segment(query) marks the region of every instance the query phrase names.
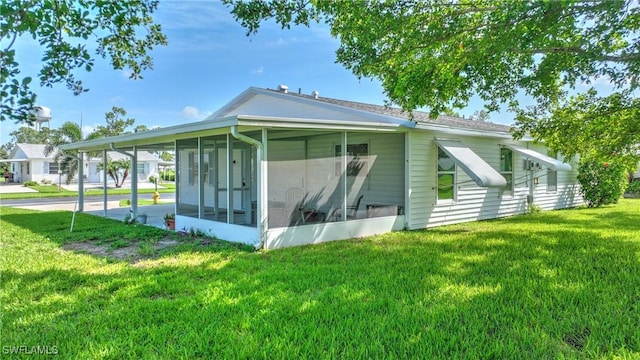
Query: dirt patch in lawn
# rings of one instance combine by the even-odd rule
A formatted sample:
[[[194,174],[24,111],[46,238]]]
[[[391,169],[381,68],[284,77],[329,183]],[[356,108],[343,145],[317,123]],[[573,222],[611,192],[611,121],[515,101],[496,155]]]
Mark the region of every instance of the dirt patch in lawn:
[[[166,237],[154,243],[147,243],[143,241],[131,241],[128,245],[121,247],[113,248],[112,243],[100,243],[96,241],[88,241],[68,243],[62,246],[64,250],[86,253],[96,256],[113,258],[126,261],[135,262],[145,258],[149,258],[154,257],[157,251],[178,245],[180,242],[170,237]],[[143,244],[148,244],[144,250],[144,255],[141,251]],[[150,247],[154,247],[152,252]]]

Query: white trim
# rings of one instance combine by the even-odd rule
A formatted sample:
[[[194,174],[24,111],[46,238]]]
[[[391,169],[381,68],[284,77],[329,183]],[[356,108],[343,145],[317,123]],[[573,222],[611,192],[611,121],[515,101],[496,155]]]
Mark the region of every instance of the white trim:
[[[405,215],[392,216],[327,223],[322,223],[276,228],[267,230],[265,245],[265,249],[274,249],[286,247],[312,244],[316,244],[329,241],[355,238],[380,234],[403,229],[405,222]]]

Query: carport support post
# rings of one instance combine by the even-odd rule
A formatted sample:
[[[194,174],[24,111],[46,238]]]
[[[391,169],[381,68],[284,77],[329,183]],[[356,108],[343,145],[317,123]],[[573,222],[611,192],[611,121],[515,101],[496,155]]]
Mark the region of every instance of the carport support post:
[[[79,152],[81,153],[78,153],[78,182],[78,210],[79,212],[83,212],[84,197],[84,163],[83,159],[84,157],[84,153]]]
[[[136,219],[137,215],[138,202],[137,171],[137,147],[133,145],[133,155],[123,150],[115,148],[114,142],[110,144],[110,149],[117,152],[122,154],[130,158],[131,164],[131,212],[132,220]],[[106,185],[106,179],[105,182]]]
[[[133,155],[129,155],[131,158],[131,200],[132,220],[137,217],[138,203],[138,178],[137,173],[138,175],[137,166],[137,147],[133,145]]]
[[[104,149],[103,152],[103,216],[107,218],[107,203],[108,199],[107,190],[107,164],[108,158],[106,149]]]

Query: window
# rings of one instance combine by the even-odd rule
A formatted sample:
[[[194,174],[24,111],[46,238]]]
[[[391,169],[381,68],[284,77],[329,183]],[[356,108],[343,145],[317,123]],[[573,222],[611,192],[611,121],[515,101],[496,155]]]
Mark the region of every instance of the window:
[[[362,143],[360,144],[347,144],[347,176],[366,176],[368,166],[367,161],[369,152],[368,149],[368,143]],[[342,156],[341,145],[335,145],[335,157],[337,158],[336,165],[336,175],[339,176],[341,172],[341,161],[340,157]]]
[[[60,168],[58,163],[53,162],[49,162],[48,165],[48,174],[55,174],[57,175]]]
[[[28,161],[26,164],[26,174],[29,175],[30,173],[30,164]]]
[[[455,197],[455,176],[456,168],[455,161],[450,157],[438,146],[437,175],[437,201],[445,200],[449,200],[453,201]]]
[[[138,162],[137,165],[137,174],[140,175],[144,175],[146,174],[145,169],[145,163],[141,162]]]
[[[503,195],[513,195],[513,151],[510,149],[504,147],[500,149],[500,174],[506,179],[507,183],[503,191]]]
[[[557,190],[557,171],[549,168],[547,170],[547,192],[556,192]],[[549,150],[548,155],[548,156],[552,158],[557,159],[557,153],[550,151]]]

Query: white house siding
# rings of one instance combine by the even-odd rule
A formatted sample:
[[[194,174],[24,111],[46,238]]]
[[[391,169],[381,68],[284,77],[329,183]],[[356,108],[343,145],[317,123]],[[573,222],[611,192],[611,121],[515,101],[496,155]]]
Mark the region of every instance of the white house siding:
[[[577,170],[577,162],[564,159],[561,157],[558,157],[572,166],[572,171],[557,171],[557,191],[547,191],[547,167],[535,172],[533,176],[538,178],[539,182],[535,187],[534,194],[534,203],[543,209],[547,210],[567,208],[578,206],[584,203],[579,191],[579,184],[577,180],[578,171]],[[530,144],[528,147],[543,154],[549,154],[543,146]]]
[[[404,173],[405,159],[404,134],[355,133],[348,133],[348,143],[352,144],[369,143],[369,154],[367,176],[348,177],[347,189],[351,189],[348,205],[352,205],[360,195],[364,195],[359,211],[365,216],[366,204],[385,204],[404,207],[404,200],[405,186]],[[387,215],[395,215],[398,213],[390,213]]]
[[[342,157],[335,157],[335,146],[341,144],[343,133],[333,133],[307,137],[303,139],[297,138],[293,140],[270,140],[268,145],[269,149],[269,170],[268,189],[270,225],[277,227],[289,224],[299,206],[309,207],[331,215],[335,209],[341,209],[344,196],[342,169]],[[359,196],[363,196],[358,213],[358,218],[367,217],[366,204],[386,204],[392,207],[404,206],[404,134],[363,133],[347,133],[347,144],[368,144],[369,155],[365,160],[366,166],[358,176],[347,176],[347,205],[354,205]],[[297,190],[301,192],[300,198],[293,204],[287,194]],[[396,215],[398,211],[388,211],[390,215]],[[328,221],[335,221],[340,219],[332,218]]]
[[[415,131],[409,134],[410,165],[409,194],[410,217],[407,221],[409,227],[415,229],[471,221],[495,218],[524,213],[527,208],[527,195],[529,195],[529,179],[524,168],[524,157],[514,152],[513,176],[514,188],[512,195],[503,195],[500,188],[480,188],[458,167],[456,173],[457,194],[454,202],[437,202],[436,195],[437,170],[436,166],[437,146],[434,138],[441,137],[451,138],[451,136],[429,131]],[[533,201],[544,209],[571,207],[580,204],[575,177],[575,171],[567,172],[558,172],[558,189],[556,193],[546,193],[546,168],[539,172],[541,182],[535,188]],[[506,139],[459,136],[458,138],[499,172],[500,144],[512,143]],[[535,149],[546,154],[544,147]],[[520,146],[528,146],[521,142]]]

